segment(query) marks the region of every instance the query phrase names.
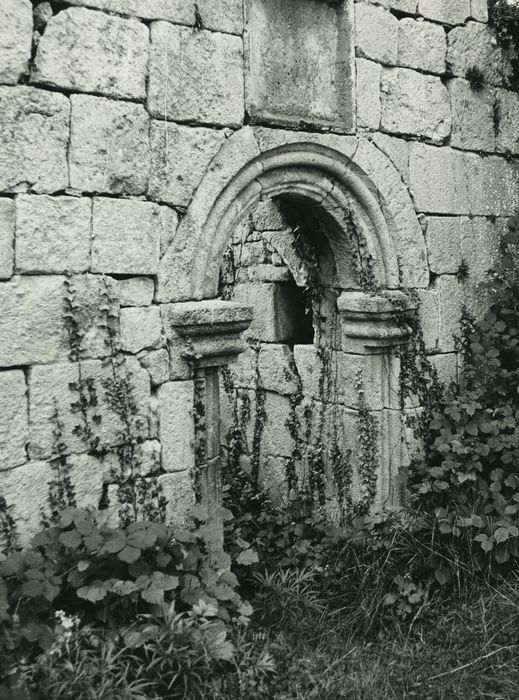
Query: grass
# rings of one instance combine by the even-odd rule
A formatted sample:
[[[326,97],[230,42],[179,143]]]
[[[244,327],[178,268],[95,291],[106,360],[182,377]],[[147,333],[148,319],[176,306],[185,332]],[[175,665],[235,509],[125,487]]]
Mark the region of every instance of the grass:
[[[287,600],[283,600],[285,615],[279,609],[277,616],[271,595],[270,607],[260,598],[260,610],[267,611],[263,629],[277,663],[276,679],[272,686],[272,700],[379,700],[402,699],[437,700],[470,699],[516,700],[519,696],[519,580],[511,584],[502,581],[496,589],[491,584],[476,582],[469,592],[446,599],[438,595],[423,605],[418,618],[399,619],[391,616],[370,635],[359,634],[349,615],[340,610],[320,612],[315,608],[315,600],[303,611],[300,594],[294,609],[302,611],[298,618],[294,613],[288,623],[286,618]]]

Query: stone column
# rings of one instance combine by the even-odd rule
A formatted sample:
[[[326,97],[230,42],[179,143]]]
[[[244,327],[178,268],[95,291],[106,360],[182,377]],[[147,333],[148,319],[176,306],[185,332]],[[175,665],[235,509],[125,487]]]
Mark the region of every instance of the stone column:
[[[408,339],[411,331],[405,323],[405,312],[413,309],[412,301],[402,292],[394,290],[380,293],[356,292],[343,292],[337,301],[341,322],[342,349],[344,353],[358,357],[358,364],[368,370],[368,376],[362,376],[367,389],[364,394],[374,399],[374,406],[368,406],[373,412],[379,427],[377,490],[374,508],[396,505],[401,501],[401,468],[407,466],[407,456],[403,444],[403,419],[400,392],[400,362],[394,350]]]
[[[252,308],[236,303],[219,300],[205,300],[197,302],[188,302],[165,305],[164,316],[168,340],[181,345],[181,356],[191,370],[194,382],[195,458],[199,497],[214,519],[218,522],[217,509],[221,503],[220,424],[219,368],[232,362],[246,348],[241,334],[250,326],[253,315]]]

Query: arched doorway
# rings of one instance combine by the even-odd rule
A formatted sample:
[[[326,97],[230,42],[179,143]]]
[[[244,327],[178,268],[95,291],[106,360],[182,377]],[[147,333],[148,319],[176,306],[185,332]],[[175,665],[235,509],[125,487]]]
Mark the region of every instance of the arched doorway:
[[[275,200],[303,222],[311,220],[319,256],[320,286],[326,290],[326,301],[337,320],[334,341],[328,339],[333,373],[319,388],[342,398],[323,403],[318,421],[322,427],[330,425],[325,403],[341,408],[340,425],[350,424],[346,431],[364,456],[352,470],[357,483],[357,498],[370,505],[381,505],[396,500],[397,471],[405,461],[401,443],[401,407],[398,392],[399,366],[392,349],[406,335],[397,314],[407,303],[401,287],[426,287],[428,276],[423,236],[407,192],[391,163],[370,142],[352,137],[312,135],[312,141],[282,143],[297,137],[293,134],[247,127],[231,137],[219,153],[197,191],[173,243],[161,262],[158,297],[166,306],[171,331],[187,342],[185,355],[194,358],[195,383],[198,387],[197,405],[203,406],[203,419],[198,419],[198,464],[202,475],[201,496],[210,503],[218,503],[220,464],[220,393],[218,371],[244,349],[241,336],[252,319],[244,297],[237,302],[218,300],[220,269],[233,235],[256,207]],[[318,357],[323,350],[322,338],[301,344],[296,337],[283,339],[294,359],[297,347],[315,364],[303,346],[312,346]],[[297,290],[297,262],[292,261],[292,294]],[[338,437],[321,432],[317,446],[327,439],[329,448]],[[277,253],[290,271],[290,259],[278,249]],[[362,421],[371,433],[370,439],[362,429]],[[351,448],[341,445],[342,455]],[[314,322],[313,331],[321,332]]]

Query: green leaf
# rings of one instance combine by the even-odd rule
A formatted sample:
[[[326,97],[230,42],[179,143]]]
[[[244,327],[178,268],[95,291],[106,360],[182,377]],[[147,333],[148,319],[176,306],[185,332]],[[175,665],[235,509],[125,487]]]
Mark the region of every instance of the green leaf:
[[[251,565],[259,562],[258,554],[255,550],[251,549],[247,549],[239,554],[235,561],[244,566],[251,566]]]

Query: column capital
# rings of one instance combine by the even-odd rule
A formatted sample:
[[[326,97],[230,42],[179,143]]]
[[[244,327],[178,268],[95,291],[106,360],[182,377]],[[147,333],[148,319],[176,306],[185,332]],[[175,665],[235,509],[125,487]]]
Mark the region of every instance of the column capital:
[[[416,304],[403,292],[396,290],[383,291],[385,292],[374,293],[358,291],[341,293],[337,301],[337,306],[340,316],[343,351],[348,352],[362,354],[378,353],[402,343],[409,337],[411,330],[405,321],[405,313],[416,308]]]
[[[162,305],[162,317],[168,340],[183,341],[182,355],[188,361],[196,361],[199,367],[216,367],[230,363],[246,348],[241,335],[248,329],[253,317],[253,309],[248,306],[233,302],[216,299],[199,301],[183,302]]]

